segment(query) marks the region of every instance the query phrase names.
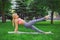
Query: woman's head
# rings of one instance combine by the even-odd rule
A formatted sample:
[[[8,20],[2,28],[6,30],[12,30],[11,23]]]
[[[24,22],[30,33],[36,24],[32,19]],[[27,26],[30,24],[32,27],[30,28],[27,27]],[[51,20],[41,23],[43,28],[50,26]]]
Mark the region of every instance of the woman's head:
[[[13,19],[15,19],[19,17],[17,14],[18,13],[13,13],[15,14],[12,14]]]

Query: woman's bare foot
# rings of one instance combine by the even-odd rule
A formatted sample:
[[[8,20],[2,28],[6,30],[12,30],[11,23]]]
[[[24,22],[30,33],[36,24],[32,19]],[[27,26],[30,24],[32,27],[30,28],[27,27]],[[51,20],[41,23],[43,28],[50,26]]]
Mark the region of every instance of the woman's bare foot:
[[[49,32],[45,32],[45,34],[53,34],[50,30]]]
[[[47,19],[51,17],[48,15],[44,17]]]

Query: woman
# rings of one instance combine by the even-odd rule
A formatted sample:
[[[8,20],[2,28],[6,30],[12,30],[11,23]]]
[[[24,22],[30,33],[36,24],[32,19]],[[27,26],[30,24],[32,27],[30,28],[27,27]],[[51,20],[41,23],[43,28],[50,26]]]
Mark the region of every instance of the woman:
[[[35,23],[39,21],[41,21],[45,19],[48,19],[49,17],[50,16],[45,16],[45,17],[33,20],[32,20],[28,22],[27,22],[20,18],[19,17],[17,14],[18,13],[13,13],[15,14],[12,14],[13,19],[12,20],[13,26],[15,26],[15,28],[14,32],[17,32],[18,30],[18,25],[21,24],[25,26],[27,28],[29,28],[38,32],[45,34],[50,34],[52,32],[45,32],[41,30],[40,30],[33,25]]]

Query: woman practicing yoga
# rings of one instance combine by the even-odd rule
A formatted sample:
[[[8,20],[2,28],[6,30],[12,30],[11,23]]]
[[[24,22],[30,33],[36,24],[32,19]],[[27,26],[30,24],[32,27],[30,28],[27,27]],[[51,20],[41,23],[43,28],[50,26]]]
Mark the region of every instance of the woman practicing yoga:
[[[18,13],[13,13],[15,14],[12,14],[13,19],[12,20],[13,26],[15,26],[15,30],[14,31],[15,33],[18,32],[18,24],[20,24],[21,26],[21,24],[25,26],[27,28],[29,28],[36,31],[37,32],[45,34],[50,34],[52,32],[45,32],[37,28],[32,24],[34,24],[39,21],[41,21],[45,19],[48,19],[50,17],[48,15],[42,18],[32,20],[28,22],[27,22],[24,20],[20,18],[19,17],[17,14]]]

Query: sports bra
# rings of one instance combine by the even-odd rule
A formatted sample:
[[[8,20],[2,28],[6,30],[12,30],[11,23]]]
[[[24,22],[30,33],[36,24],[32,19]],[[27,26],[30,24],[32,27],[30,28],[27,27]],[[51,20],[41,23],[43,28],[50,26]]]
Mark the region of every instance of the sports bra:
[[[19,18],[18,19],[18,24],[24,24],[25,22],[23,19]]]

